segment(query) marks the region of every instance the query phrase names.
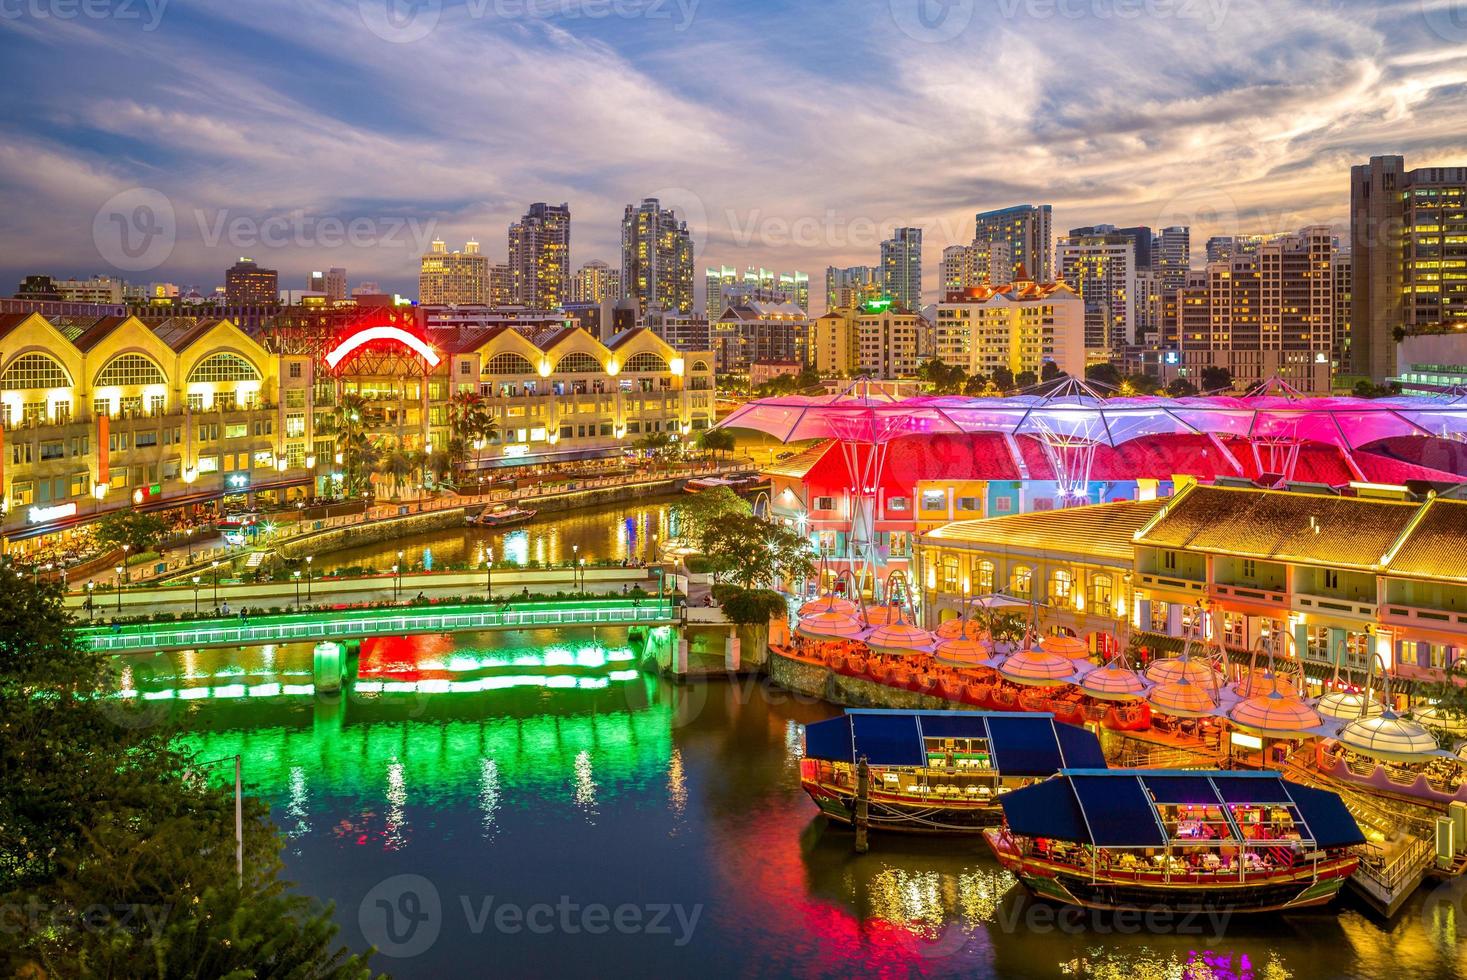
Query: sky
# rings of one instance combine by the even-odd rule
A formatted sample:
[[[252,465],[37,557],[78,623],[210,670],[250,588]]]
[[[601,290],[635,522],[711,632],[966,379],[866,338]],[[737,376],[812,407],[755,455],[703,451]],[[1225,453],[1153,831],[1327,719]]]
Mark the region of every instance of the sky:
[[[625,205],[655,196],[687,218],[695,237],[699,289],[707,264],[808,271],[819,308],[826,265],[872,264],[893,225],[923,226],[925,287],[934,299],[942,247],[972,239],[974,212],[1021,203],[1052,203],[1056,232],[1088,224],[1191,226],[1195,257],[1209,235],[1285,231],[1320,222],[1348,229],[1348,167],[1379,154],[1404,154],[1408,167],[1467,163],[1467,0],[357,0],[0,0],[0,292],[28,273],[111,276],[212,288],[241,254],[280,271],[282,288],[304,289],[309,271],[344,265],[352,287],[365,280],[414,296],[418,256],[435,236],[458,248],[474,237],[494,262],[505,260],[507,227],[531,202],[570,203],[573,263],[619,260],[619,221]]]

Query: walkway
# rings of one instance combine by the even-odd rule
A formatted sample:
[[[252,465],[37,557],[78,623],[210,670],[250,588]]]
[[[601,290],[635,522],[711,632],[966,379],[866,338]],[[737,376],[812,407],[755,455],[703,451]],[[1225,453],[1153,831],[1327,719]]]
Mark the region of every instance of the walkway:
[[[372,636],[493,630],[591,626],[672,625],[678,621],[678,609],[672,600],[599,599],[595,600],[551,600],[433,607],[327,610],[249,618],[229,618],[79,629],[78,636],[94,650],[119,653],[305,641],[354,639]]]

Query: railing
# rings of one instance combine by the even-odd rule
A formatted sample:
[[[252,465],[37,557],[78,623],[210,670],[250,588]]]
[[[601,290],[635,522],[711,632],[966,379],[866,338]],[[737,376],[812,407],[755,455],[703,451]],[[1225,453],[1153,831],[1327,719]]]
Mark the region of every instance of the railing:
[[[272,643],[372,636],[502,629],[670,623],[676,620],[678,610],[670,600],[579,603],[536,603],[523,606],[463,606],[434,609],[353,610],[272,616],[252,621],[214,619],[196,623],[146,624],[114,628],[89,628],[78,631],[83,641],[96,651],[117,653],[150,650]]]
[[[1375,845],[1364,845],[1360,850],[1361,859],[1356,873],[1378,887],[1392,893],[1403,884],[1410,884],[1434,859],[1434,844],[1430,841],[1414,837],[1409,845],[1388,862],[1382,849]]]

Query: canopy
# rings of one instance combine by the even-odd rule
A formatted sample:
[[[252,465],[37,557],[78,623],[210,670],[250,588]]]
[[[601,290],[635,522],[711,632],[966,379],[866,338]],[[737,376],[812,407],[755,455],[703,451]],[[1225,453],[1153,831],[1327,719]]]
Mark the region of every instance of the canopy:
[[[858,608],[854,602],[831,595],[813,599],[801,605],[798,611],[799,616],[806,617],[823,612],[835,612],[853,616]]]
[[[984,666],[984,662],[990,657],[991,651],[985,642],[970,638],[944,639],[937,643],[934,655],[937,662],[947,665],[961,667],[971,667]]]
[[[925,738],[987,738],[995,769],[1005,775],[1044,777],[1071,765],[1097,769],[1106,765],[1096,735],[1084,729],[1057,722],[1051,714],[956,711],[913,712],[881,709],[848,709],[843,716],[806,725],[806,757],[853,764],[864,755],[870,764],[881,766],[921,766],[927,764]]]
[[[1440,754],[1435,737],[1418,723],[1400,718],[1394,711],[1387,709],[1378,716],[1354,720],[1339,731],[1338,741],[1353,751],[1382,761],[1405,762],[1420,761]]]
[[[879,604],[866,607],[864,614],[866,623],[872,627],[876,627],[907,622],[907,618],[900,607]]]
[[[1208,660],[1195,658],[1185,651],[1176,658],[1165,658],[1154,661],[1145,670],[1146,678],[1157,684],[1167,684],[1176,682],[1184,679],[1196,685],[1211,684],[1211,679],[1216,670]]]
[[[977,621],[959,618],[948,620],[939,625],[934,632],[936,637],[940,639],[948,639],[963,638],[975,640],[980,640],[986,638],[987,630]]]
[[[1414,713],[1415,720],[1425,728],[1440,730],[1449,734],[1458,735],[1467,733],[1467,715],[1453,715],[1437,706],[1433,706],[1422,711]]]
[[[1010,830],[1022,836],[1052,838],[1100,847],[1121,848],[1164,847],[1168,842],[1155,806],[1165,804],[1224,807],[1257,804],[1292,804],[1298,817],[1297,827],[1305,846],[1325,848],[1345,847],[1365,842],[1359,828],[1337,794],[1286,782],[1276,773],[1238,771],[1128,770],[1064,770],[1053,779],[1003,795],[1001,801]],[[1234,821],[1233,839],[1242,839]]]
[[[1180,680],[1157,685],[1149,694],[1148,700],[1154,709],[1163,713],[1177,717],[1194,718],[1209,716],[1216,710],[1217,706],[1210,694],[1199,685],[1184,677]]]
[[[1292,679],[1284,675],[1279,675],[1268,669],[1250,670],[1245,677],[1232,685],[1233,691],[1241,698],[1246,699],[1266,696],[1275,692],[1288,697],[1297,696],[1296,685]]]
[[[1091,672],[1080,682],[1080,688],[1086,694],[1101,700],[1118,701],[1138,700],[1144,697],[1149,686],[1135,671],[1123,666],[1108,665]]]
[[[1061,686],[1075,681],[1075,661],[1059,655],[1040,650],[1023,650],[1007,658],[997,669],[1005,679],[1027,686]]]
[[[838,612],[821,612],[801,619],[796,630],[801,635],[817,639],[853,639],[865,632],[863,625],[850,615]]]
[[[1323,716],[1345,721],[1352,721],[1362,717],[1371,717],[1380,715],[1384,710],[1384,706],[1372,698],[1367,698],[1365,694],[1342,691],[1337,691],[1323,695],[1315,705],[1316,710]]]
[[[930,633],[910,624],[898,622],[894,622],[889,625],[878,626],[865,637],[864,641],[868,647],[879,652],[903,655],[928,652],[932,644],[932,637]]]
[[[1084,659],[1088,658],[1090,651],[1085,641],[1077,637],[1071,636],[1050,635],[1041,639],[1040,648],[1046,652],[1073,659]]]
[[[1267,695],[1248,698],[1234,706],[1229,716],[1235,726],[1265,737],[1286,738],[1296,738],[1321,725],[1323,721],[1318,714],[1291,691],[1287,696],[1274,689]]]

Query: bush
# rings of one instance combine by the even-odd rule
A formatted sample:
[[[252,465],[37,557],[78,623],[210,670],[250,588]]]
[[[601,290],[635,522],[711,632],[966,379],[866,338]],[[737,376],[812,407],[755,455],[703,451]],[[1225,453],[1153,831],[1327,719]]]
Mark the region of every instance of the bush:
[[[745,589],[732,585],[721,585],[714,588],[713,593],[728,620],[740,625],[767,625],[772,618],[784,616],[787,610],[786,601],[780,593],[766,589]]]
[[[704,574],[712,571],[714,566],[712,561],[705,555],[699,554],[693,554],[687,556],[684,560],[685,565],[690,574]]]

